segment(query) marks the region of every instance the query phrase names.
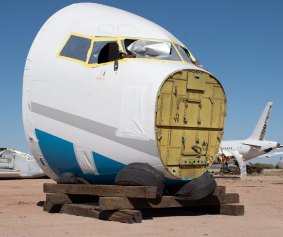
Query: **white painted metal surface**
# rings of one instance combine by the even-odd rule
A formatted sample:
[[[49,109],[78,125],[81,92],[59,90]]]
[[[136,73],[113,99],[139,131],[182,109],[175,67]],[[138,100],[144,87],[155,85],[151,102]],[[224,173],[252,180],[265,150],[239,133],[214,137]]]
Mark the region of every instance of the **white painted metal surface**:
[[[36,37],[33,43],[27,58],[24,75],[23,92],[23,118],[26,137],[32,153],[43,169],[50,177],[56,180],[59,174],[65,171],[71,171],[94,182],[102,182],[99,176],[113,173],[107,167],[109,160],[113,163],[108,167],[116,167],[134,162],[145,162],[162,171],[168,178],[176,179],[166,171],[160,159],[156,144],[155,121],[156,98],[161,85],[170,74],[184,69],[207,71],[183,60],[174,61],[143,59],[125,59],[119,60],[118,71],[113,69],[114,63],[105,63],[92,68],[85,65],[61,58],[57,56],[71,33],[92,37],[126,37],[133,38],[154,39],[176,43],[183,46],[183,44],[171,34],[159,26],[143,18],[119,9],[91,3],[84,3],[69,6],[54,14],[43,26]],[[92,153],[94,160],[89,159]],[[74,157],[71,164],[70,157]],[[60,155],[65,154],[66,158]]]

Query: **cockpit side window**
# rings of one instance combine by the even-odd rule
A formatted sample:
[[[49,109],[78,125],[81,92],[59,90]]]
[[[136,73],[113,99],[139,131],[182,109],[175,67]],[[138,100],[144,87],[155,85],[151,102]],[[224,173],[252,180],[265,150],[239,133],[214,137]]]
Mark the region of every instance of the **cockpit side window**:
[[[62,56],[78,60],[85,62],[87,58],[88,51],[91,45],[91,39],[73,35],[71,35],[66,43],[60,53],[60,56]]]
[[[98,42],[94,42],[93,48],[91,53],[90,58],[88,63],[91,64],[99,64],[114,61],[119,58],[119,47],[117,42],[115,41],[96,41]]]
[[[180,53],[182,58],[186,61],[191,63],[192,61],[192,60],[189,53],[186,49],[179,45],[177,45],[175,44],[176,47]]]

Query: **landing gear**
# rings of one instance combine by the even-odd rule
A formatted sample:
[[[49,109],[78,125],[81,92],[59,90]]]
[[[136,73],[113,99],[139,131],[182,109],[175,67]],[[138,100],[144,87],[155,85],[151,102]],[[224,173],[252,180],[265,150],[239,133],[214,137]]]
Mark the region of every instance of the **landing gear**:
[[[241,178],[245,178],[247,174],[246,164],[245,163],[243,159],[241,154],[238,153],[240,152],[234,151],[229,151],[233,154],[232,155],[228,157],[222,156],[219,157],[218,160],[222,165],[221,171],[224,173],[229,174],[238,174],[238,173],[240,169],[240,172]],[[229,160],[233,159],[235,162],[236,167],[229,168],[228,164]]]
[[[245,178],[247,174],[246,167],[246,165],[242,157],[242,155],[238,154],[234,154],[234,156],[238,165],[240,169],[240,172],[241,178]]]

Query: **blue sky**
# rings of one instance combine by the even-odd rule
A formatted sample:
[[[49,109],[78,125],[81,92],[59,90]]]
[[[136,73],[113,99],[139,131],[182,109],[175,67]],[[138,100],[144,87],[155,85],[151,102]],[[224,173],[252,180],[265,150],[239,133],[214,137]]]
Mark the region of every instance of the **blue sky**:
[[[283,78],[282,74],[283,64],[283,1],[277,0],[239,0],[235,1],[215,0],[200,0],[196,1],[186,0],[165,1],[161,0],[150,1],[146,0],[141,1],[125,0],[97,0],[95,2],[123,9],[144,17],[160,25],[170,31],[190,49],[203,66],[213,73],[222,83],[226,92],[228,103],[224,139],[226,140],[246,138],[252,131],[267,101],[273,101],[274,105],[267,132],[266,139],[278,141],[283,143],[283,128],[282,124],[283,118]],[[1,84],[0,103],[1,107],[0,124],[0,147],[11,147],[29,152],[24,135],[21,112],[22,78],[26,57],[33,40],[40,28],[49,17],[63,7],[78,1],[62,0],[28,0],[22,1],[10,0],[0,2],[0,76]]]

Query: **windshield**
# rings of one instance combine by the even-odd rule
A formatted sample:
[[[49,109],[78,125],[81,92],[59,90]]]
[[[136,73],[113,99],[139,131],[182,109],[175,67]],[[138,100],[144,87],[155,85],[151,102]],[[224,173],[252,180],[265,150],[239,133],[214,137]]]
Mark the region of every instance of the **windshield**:
[[[192,60],[190,55],[188,51],[184,48],[182,46],[178,45],[175,44],[176,48],[177,48],[181,55],[184,60],[191,63],[192,62],[194,61]]]
[[[125,39],[123,42],[124,46],[125,49],[128,55],[133,56],[137,58],[151,58],[164,60],[168,60],[181,61],[181,59],[172,43],[164,41],[150,40]]]

